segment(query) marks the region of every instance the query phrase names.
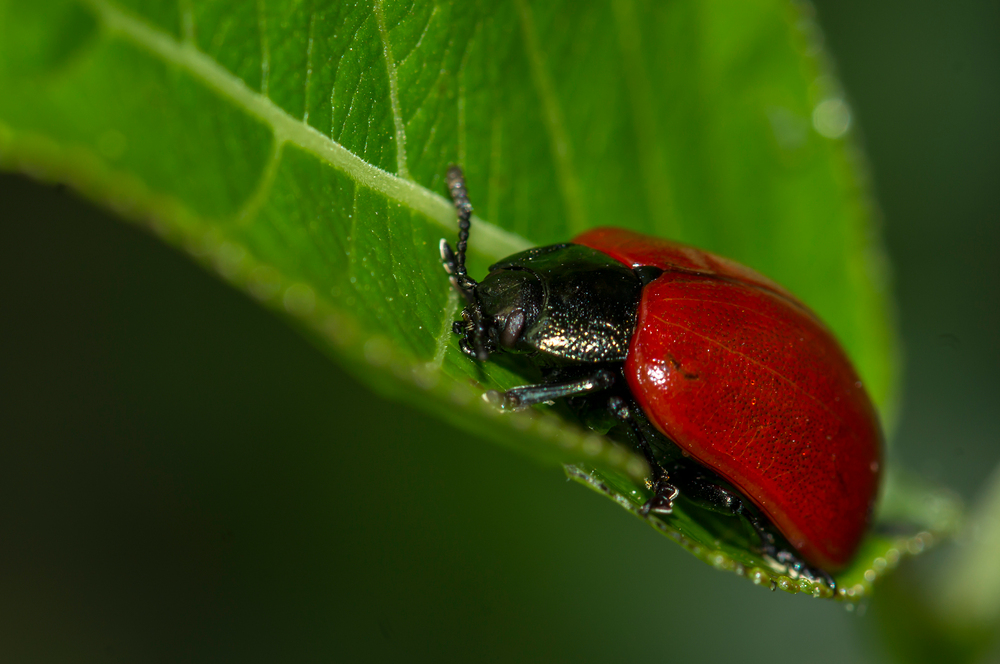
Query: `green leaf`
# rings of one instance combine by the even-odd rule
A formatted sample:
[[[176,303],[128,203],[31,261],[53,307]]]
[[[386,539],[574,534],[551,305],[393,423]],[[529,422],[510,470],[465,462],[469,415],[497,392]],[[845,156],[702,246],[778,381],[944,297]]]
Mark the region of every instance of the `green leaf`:
[[[996,561],[1000,544],[1000,467],[997,467],[979,495],[958,539],[958,545],[949,550],[946,558],[939,558],[937,567],[931,571],[932,583],[913,585],[897,582],[890,584],[882,617],[883,632],[901,660],[915,661],[939,661],[942,654],[951,661],[968,662],[991,661],[990,653],[995,660],[1000,632],[1000,574]]]
[[[1000,570],[996,564],[997,553],[1000,548],[1000,467],[998,467],[984,489],[970,518],[963,547],[953,552],[950,564],[941,574],[940,586],[934,599],[936,608],[953,629],[963,629],[980,632],[996,640],[997,629],[1000,624]]]
[[[573,464],[570,475],[608,493],[632,511],[646,496],[644,461],[604,438],[544,411],[501,415],[478,398],[484,389],[511,387],[524,379],[499,364],[477,365],[461,354],[449,328],[459,306],[438,262],[437,240],[455,235],[454,212],[443,196],[446,165],[462,163],[478,214],[472,231],[470,271],[480,275],[491,261],[528,246],[565,240],[586,228],[610,224],[686,241],[748,264],[791,288],[832,325],[891,425],[896,363],[883,254],[872,229],[874,215],[859,155],[850,141],[849,110],[814,38],[815,28],[803,8],[776,0],[655,3],[641,0],[437,3],[360,0],[323,6],[309,2],[141,2],[137,0],[0,0],[0,166],[64,182],[149,227],[255,298],[287,316],[321,347],[384,393],[419,404],[468,430],[549,463]],[[785,576],[753,556],[731,527],[682,509],[663,529],[720,564],[790,589],[821,590]]]

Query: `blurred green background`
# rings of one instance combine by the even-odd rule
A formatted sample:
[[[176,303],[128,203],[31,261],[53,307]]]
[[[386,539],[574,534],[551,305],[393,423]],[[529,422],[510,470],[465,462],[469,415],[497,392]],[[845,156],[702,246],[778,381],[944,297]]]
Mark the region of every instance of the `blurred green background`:
[[[467,436],[407,407],[383,401],[336,367],[283,323],[152,237],[59,189],[4,175],[0,180],[3,221],[0,246],[0,561],[0,657],[7,661],[134,661],[545,660],[588,661],[633,659],[781,661],[884,661],[896,652],[879,637],[898,609],[887,592],[853,613],[838,604],[765,591],[705,565],[607,501],[520,456]],[[907,361],[903,407],[893,460],[973,499],[1000,461],[1000,194],[1000,2],[824,2],[816,9],[860,125],[884,219]],[[896,584],[923,584],[946,557],[939,555],[903,571]],[[350,467],[368,467],[365,475],[343,475]]]

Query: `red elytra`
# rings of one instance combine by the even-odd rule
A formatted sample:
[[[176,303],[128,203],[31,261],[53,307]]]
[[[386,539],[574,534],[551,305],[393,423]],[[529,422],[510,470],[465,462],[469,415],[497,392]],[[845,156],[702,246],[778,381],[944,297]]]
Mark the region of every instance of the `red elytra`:
[[[881,433],[876,411],[843,349],[816,316],[784,288],[743,265],[695,248],[620,229],[598,227],[572,240],[599,251],[629,267],[654,266],[665,272],[644,288],[624,370],[630,389],[651,422],[692,457],[721,475],[753,501],[810,563],[831,571],[842,569],[853,556],[867,528],[878,489],[881,464]]]

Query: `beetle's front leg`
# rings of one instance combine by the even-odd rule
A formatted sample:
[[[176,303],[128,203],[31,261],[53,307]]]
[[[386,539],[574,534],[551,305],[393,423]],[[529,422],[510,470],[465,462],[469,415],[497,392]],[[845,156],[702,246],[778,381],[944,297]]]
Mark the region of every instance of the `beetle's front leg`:
[[[488,391],[485,395],[488,401],[505,410],[517,410],[557,399],[584,395],[597,391],[608,389],[614,384],[614,373],[606,369],[600,369],[591,374],[575,380],[546,383],[516,387],[502,393],[495,390]]]

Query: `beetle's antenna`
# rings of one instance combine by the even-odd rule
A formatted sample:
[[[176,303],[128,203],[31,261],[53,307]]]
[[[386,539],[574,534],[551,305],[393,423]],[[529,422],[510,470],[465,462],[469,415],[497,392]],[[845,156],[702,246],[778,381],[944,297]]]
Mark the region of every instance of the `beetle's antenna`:
[[[483,320],[476,292],[477,282],[468,276],[465,264],[466,254],[473,209],[468,197],[463,172],[459,166],[451,165],[447,173],[447,184],[457,214],[459,227],[457,252],[453,252],[443,239],[441,245],[442,260],[455,285],[465,298],[469,305],[463,313],[472,343],[470,348],[467,341],[463,341],[463,350],[481,361],[485,361],[489,355],[485,342],[487,322]],[[461,327],[457,326],[454,331],[460,333]]]
[[[456,210],[459,228],[454,276],[460,289],[470,295],[477,283],[467,275],[465,263],[467,247],[470,229],[470,222],[473,209],[468,197],[462,169],[456,165],[452,165],[447,172],[447,180],[448,188]]]

